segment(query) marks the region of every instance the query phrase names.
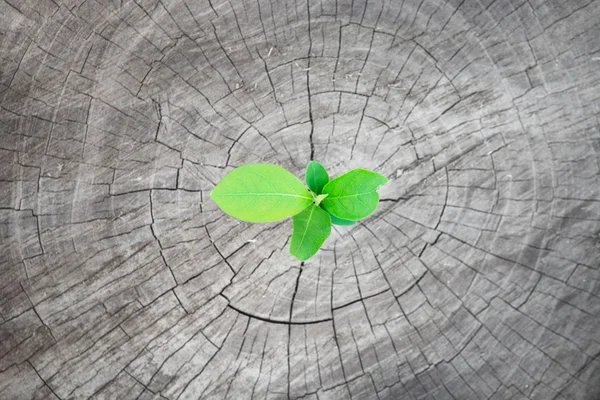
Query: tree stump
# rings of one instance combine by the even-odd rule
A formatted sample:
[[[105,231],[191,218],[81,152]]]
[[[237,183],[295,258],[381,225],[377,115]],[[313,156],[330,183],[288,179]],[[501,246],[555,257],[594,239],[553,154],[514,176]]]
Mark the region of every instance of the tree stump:
[[[600,1],[528,1],[256,0],[0,0],[0,398],[5,399],[464,399],[597,399],[600,395],[600,24]],[[360,166],[388,176],[376,214],[352,227],[336,227],[321,252],[302,265],[288,253],[291,220],[268,224],[241,223],[221,212],[207,194],[234,167],[250,163],[276,163],[301,178],[310,159],[318,160],[335,176]]]

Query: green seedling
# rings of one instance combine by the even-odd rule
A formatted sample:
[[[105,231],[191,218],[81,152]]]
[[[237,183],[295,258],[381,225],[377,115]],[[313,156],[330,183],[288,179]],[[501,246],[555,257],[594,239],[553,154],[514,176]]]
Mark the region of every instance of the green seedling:
[[[290,253],[301,261],[305,261],[317,253],[330,234],[332,224],[344,226],[355,224],[359,220],[366,218],[376,210],[379,200],[378,188],[387,182],[387,178],[378,173],[362,169],[355,169],[332,180],[323,166],[315,161],[311,161],[306,168],[306,182],[308,189],[294,175],[277,165],[265,164],[251,164],[234,169],[213,189],[210,196],[224,212],[238,219],[249,222],[264,223],[277,221],[293,216],[293,232],[290,244]]]

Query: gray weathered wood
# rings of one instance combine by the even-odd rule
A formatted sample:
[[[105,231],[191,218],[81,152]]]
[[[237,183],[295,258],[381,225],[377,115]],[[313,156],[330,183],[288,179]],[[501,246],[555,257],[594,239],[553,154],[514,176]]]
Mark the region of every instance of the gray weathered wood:
[[[600,392],[600,1],[284,0],[0,0],[0,399],[39,399],[222,399],[598,399]],[[277,163],[301,177],[310,158],[322,162],[334,176],[360,166],[389,176],[376,215],[352,227],[336,227],[322,251],[302,265],[287,252],[292,223],[246,224],[225,216],[207,194],[231,168],[253,162]]]

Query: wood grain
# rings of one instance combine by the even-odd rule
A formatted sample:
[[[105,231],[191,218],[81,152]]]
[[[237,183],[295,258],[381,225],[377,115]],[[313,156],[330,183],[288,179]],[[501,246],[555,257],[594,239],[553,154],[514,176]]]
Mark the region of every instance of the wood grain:
[[[0,399],[491,399],[598,399],[600,390],[600,1],[286,0],[0,0]],[[250,163],[275,163],[301,178],[310,159],[319,160],[335,177],[353,168],[371,169],[389,178],[376,214],[352,227],[335,227],[322,251],[302,265],[288,253],[291,223],[247,224],[228,217],[209,199],[209,191],[233,168]]]

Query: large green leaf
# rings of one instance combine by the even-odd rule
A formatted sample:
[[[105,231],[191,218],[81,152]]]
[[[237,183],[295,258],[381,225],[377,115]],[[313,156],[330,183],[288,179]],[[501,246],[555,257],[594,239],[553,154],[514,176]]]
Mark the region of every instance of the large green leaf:
[[[309,188],[317,195],[321,194],[323,188],[329,181],[329,177],[327,172],[325,168],[319,163],[315,161],[311,161],[307,166],[306,173],[306,182]]]
[[[355,169],[329,182],[323,189],[323,194],[329,194],[321,203],[326,210],[336,217],[341,219],[354,221],[362,219],[371,214],[377,207],[379,200],[379,195],[376,190],[381,186],[387,182],[387,178],[380,174],[370,171],[362,169]]]
[[[280,220],[297,214],[313,203],[313,197],[298,178],[279,166],[268,164],[250,164],[233,170],[213,189],[210,196],[224,212],[238,219],[250,222],[271,222]]]
[[[329,214],[317,206],[312,205],[293,217],[293,232],[290,247],[290,253],[301,261],[305,261],[314,255],[320,248],[331,233],[331,222]]]
[[[331,223],[335,225],[342,226],[348,226],[356,224],[356,221],[348,220],[344,220],[339,218],[328,212],[329,215],[331,219]]]

